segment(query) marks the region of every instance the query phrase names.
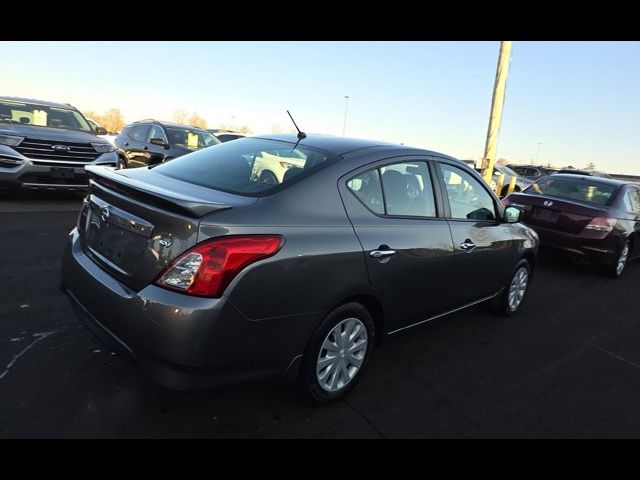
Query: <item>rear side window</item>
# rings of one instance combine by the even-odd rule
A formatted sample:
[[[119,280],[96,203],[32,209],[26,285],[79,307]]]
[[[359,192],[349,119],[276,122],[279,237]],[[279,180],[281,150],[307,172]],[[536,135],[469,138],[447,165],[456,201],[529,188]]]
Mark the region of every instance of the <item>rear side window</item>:
[[[524,190],[525,193],[535,195],[546,195],[599,205],[609,205],[613,197],[618,190],[620,186],[599,182],[596,178],[588,176],[576,176],[576,178],[560,177],[555,177],[544,177]]]
[[[640,214],[640,190],[631,187],[625,196],[624,200],[625,206],[628,212],[631,212],[636,214]]]
[[[524,175],[527,176],[533,177],[537,177],[541,175],[538,169],[532,168],[527,168]],[[517,173],[522,173],[520,172],[519,172]]]
[[[354,177],[347,182],[347,186],[362,203],[373,212],[381,215],[385,213],[381,184],[378,170],[374,169]]]
[[[247,137],[201,149],[154,167],[157,172],[176,179],[226,192],[250,196],[258,196],[280,189],[299,176],[308,176],[339,157],[314,148],[281,141]]]
[[[146,142],[147,134],[149,130],[149,125],[140,125],[135,127],[135,128],[131,134],[131,138],[136,141],[142,142]]]
[[[407,162],[385,165],[358,175],[352,178],[347,182],[347,186],[362,203],[373,212],[380,215],[403,216],[436,217],[436,207],[431,179],[426,162]]]

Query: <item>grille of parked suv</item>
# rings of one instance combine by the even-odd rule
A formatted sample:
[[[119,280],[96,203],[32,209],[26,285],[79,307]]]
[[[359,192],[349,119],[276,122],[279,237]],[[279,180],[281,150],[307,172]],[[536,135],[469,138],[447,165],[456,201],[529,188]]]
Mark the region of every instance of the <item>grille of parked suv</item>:
[[[28,158],[43,160],[54,163],[67,162],[81,163],[83,164],[93,162],[100,154],[93,147],[90,143],[65,142],[61,141],[26,138],[17,146],[13,148],[17,151]],[[53,146],[61,146],[61,149],[54,149]],[[68,150],[63,149],[67,146]]]

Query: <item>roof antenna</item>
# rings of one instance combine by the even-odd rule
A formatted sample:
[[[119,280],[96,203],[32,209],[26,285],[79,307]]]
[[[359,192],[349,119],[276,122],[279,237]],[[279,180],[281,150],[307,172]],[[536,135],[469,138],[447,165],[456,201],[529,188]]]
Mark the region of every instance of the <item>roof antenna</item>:
[[[307,135],[299,129],[295,121],[288,110],[287,111],[287,112],[293,123],[295,127],[298,131],[297,137],[299,141],[305,138],[306,138]]]

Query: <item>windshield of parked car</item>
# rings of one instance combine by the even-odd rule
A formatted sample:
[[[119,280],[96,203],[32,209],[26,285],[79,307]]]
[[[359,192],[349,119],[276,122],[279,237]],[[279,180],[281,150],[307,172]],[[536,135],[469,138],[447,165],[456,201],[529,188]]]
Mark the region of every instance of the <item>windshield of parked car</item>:
[[[169,143],[175,145],[182,145],[193,149],[197,149],[219,144],[220,142],[215,136],[208,132],[195,129],[190,129],[186,127],[166,127]]]
[[[523,191],[525,193],[535,195],[541,195],[565,198],[582,202],[600,205],[608,205],[620,186],[599,182],[592,177],[586,176],[582,176],[575,178],[549,176],[539,180]]]
[[[7,100],[0,100],[0,122],[32,126],[36,126],[58,128],[91,132],[92,130],[89,124],[83,116],[76,110],[58,107],[45,106],[32,103]]]
[[[244,137],[230,142],[226,142],[182,156],[153,168],[157,172],[184,181],[222,191],[244,195],[259,196],[286,184],[299,175],[307,175],[336,158],[328,153],[316,149],[287,142],[248,137]]]

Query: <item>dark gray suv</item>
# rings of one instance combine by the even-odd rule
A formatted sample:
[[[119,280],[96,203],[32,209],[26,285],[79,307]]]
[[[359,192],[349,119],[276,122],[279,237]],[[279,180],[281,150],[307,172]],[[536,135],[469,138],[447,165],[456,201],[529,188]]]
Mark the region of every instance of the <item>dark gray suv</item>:
[[[84,169],[87,164],[116,166],[117,160],[114,147],[106,140],[97,136],[98,132],[91,127],[81,112],[68,104],[64,104],[11,97],[0,97],[0,188],[16,188],[86,190],[88,186],[88,177]]]
[[[63,288],[91,330],[115,349],[135,361],[159,383],[176,389],[193,389],[270,376],[296,377],[311,397],[321,402],[339,398],[358,381],[376,344],[384,337],[478,303],[490,301],[499,312],[510,316],[520,308],[535,266],[538,239],[534,231],[518,222],[519,209],[503,206],[477,173],[462,162],[431,151],[369,141],[314,135],[301,139],[293,135],[277,135],[269,138],[247,137],[204,149],[154,167],[118,170],[90,166],[91,186],[74,229],[70,234],[63,262]],[[276,182],[263,180],[266,170],[286,169]]]
[[[120,168],[133,168],[158,164],[168,161],[199,149],[222,143],[216,137],[207,131],[196,127],[151,119],[135,122],[126,126],[115,140]]]

